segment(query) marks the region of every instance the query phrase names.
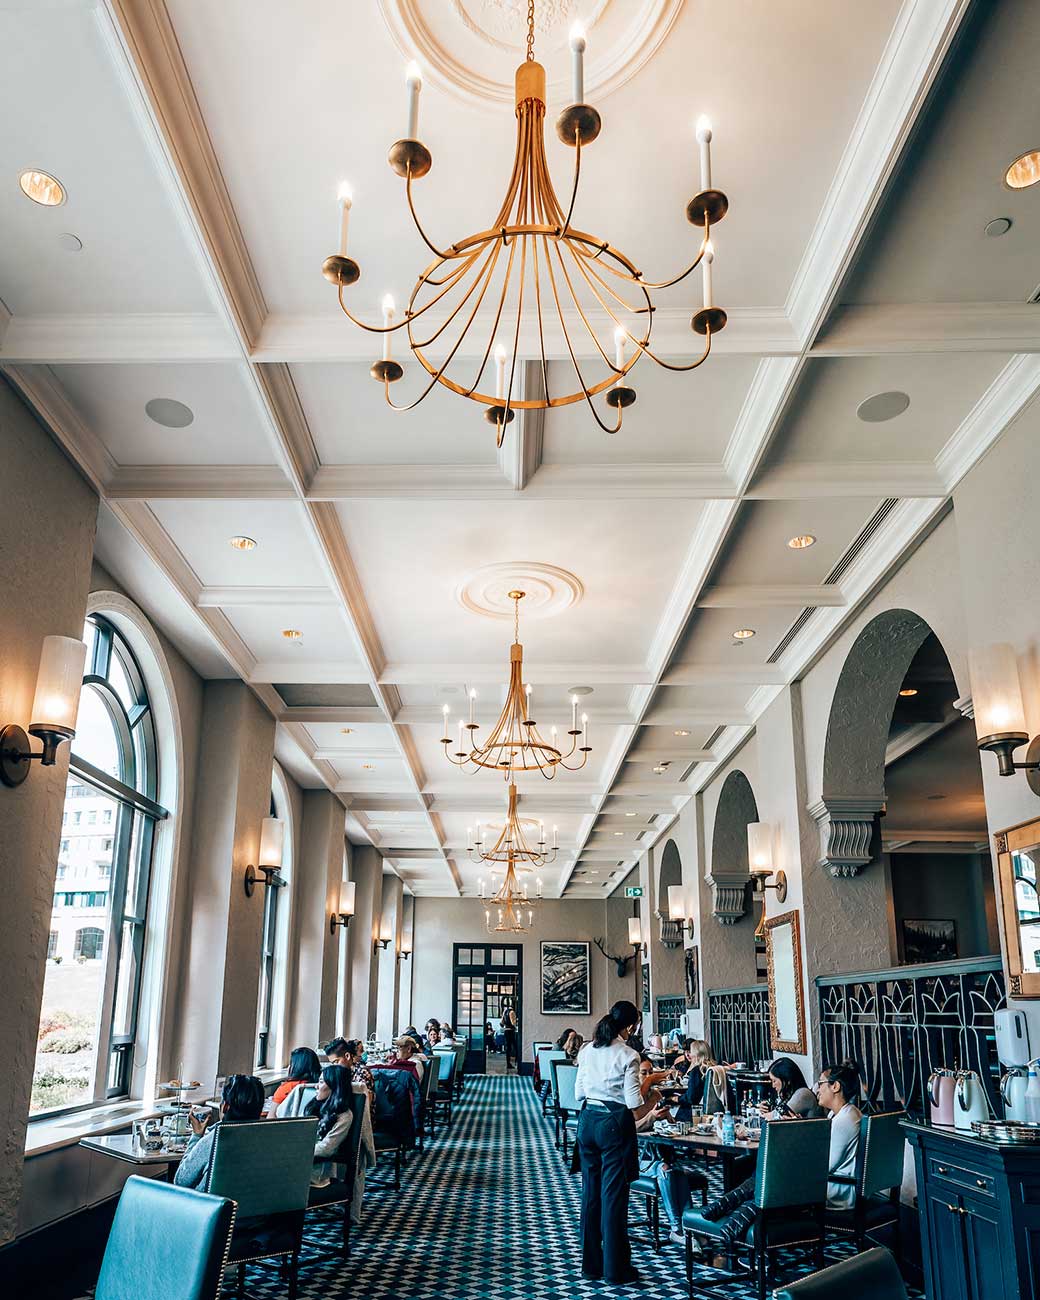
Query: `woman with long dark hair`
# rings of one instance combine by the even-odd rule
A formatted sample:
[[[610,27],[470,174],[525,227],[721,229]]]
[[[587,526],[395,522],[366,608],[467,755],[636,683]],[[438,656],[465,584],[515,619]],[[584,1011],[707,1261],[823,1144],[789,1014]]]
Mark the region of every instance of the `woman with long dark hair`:
[[[322,1070],[314,1099],[305,1108],[305,1115],[318,1117],[317,1138],[314,1150],[314,1167],[311,1178],[311,1186],[326,1187],[331,1181],[332,1163],[328,1158],[334,1155],[349,1131],[353,1118],[353,1085],[351,1069],[347,1066],[329,1065]]]
[[[760,1101],[759,1110],[764,1115],[785,1118],[820,1118],[823,1113],[814,1094],[808,1087],[801,1069],[791,1058],[782,1056],[775,1059],[768,1067],[767,1074],[774,1095],[773,1099]]]
[[[291,1052],[287,1077],[276,1089],[271,1101],[272,1111],[284,1101],[295,1088],[305,1084],[317,1084],[321,1074],[321,1065],[316,1052],[308,1047],[298,1047]]]
[[[642,1019],[633,1002],[621,1000],[597,1024],[593,1038],[579,1053],[575,1085],[575,1098],[585,1102],[579,1117],[576,1147],[583,1178],[581,1223],[582,1241],[582,1272],[585,1279],[621,1284],[639,1280],[632,1266],[628,1227],[629,1184],[639,1175],[635,1116],[645,1108],[639,1080],[639,1054],[627,1043]]]

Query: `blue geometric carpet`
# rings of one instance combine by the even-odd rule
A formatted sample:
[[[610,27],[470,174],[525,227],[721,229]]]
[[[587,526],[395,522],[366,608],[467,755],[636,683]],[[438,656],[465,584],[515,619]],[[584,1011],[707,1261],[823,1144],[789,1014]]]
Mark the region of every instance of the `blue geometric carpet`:
[[[633,1198],[630,1215],[634,1263],[645,1279],[641,1288],[619,1288],[585,1281],[580,1274],[580,1177],[567,1174],[560,1152],[555,1149],[553,1124],[543,1117],[529,1078],[469,1076],[451,1130],[438,1126],[437,1139],[409,1157],[399,1194],[392,1187],[392,1165],[371,1171],[362,1224],[353,1228],[351,1259],[303,1265],[300,1277],[300,1300],[329,1300],[347,1294],[373,1300],[460,1298],[566,1300],[653,1292],[656,1300],[687,1300],[682,1247],[665,1240],[658,1255],[649,1244],[641,1198]],[[699,1266],[695,1276],[723,1300],[745,1300],[755,1293],[744,1279],[718,1289],[722,1274]],[[285,1295],[285,1280],[254,1267],[248,1275],[248,1291],[265,1300]],[[310,1214],[307,1235],[336,1249],[339,1226]],[[811,1261],[791,1259],[792,1270],[780,1269],[784,1279],[812,1271]],[[851,1251],[842,1246],[828,1251],[828,1263]]]

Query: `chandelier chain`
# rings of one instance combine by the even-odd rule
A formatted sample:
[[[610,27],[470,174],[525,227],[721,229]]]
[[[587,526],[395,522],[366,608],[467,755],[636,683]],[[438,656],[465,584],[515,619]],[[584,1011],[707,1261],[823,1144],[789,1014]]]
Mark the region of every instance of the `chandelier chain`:
[[[530,62],[534,62],[534,40],[535,36],[534,32],[535,16],[535,0],[529,0],[528,6],[527,25],[527,44],[526,61]]]

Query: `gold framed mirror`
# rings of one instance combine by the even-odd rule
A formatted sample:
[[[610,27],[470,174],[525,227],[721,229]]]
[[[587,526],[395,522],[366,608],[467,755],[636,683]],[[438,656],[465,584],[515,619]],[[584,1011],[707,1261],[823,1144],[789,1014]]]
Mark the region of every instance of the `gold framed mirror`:
[[[1002,942],[1007,973],[1009,997],[1040,998],[1040,846],[1040,818],[998,833],[995,837],[998,860],[1001,903],[1003,917]]]
[[[765,919],[765,925],[770,1013],[771,1047],[774,1052],[804,1054],[806,1050],[806,1036],[802,984],[802,967],[799,913],[795,910]]]

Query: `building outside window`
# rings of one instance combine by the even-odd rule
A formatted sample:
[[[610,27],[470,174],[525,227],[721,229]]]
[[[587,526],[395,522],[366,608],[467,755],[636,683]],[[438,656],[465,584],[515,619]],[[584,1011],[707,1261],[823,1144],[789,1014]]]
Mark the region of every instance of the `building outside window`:
[[[91,616],[83,632],[89,651],[66,789],[65,831],[57,877],[76,876],[77,888],[55,890],[30,1116],[94,1104],[127,1095],[137,1023],[153,839],[156,825],[167,813],[156,801],[157,773],[154,721],[140,671],[127,642],[103,616]],[[99,822],[112,828],[104,839],[88,832]]]

